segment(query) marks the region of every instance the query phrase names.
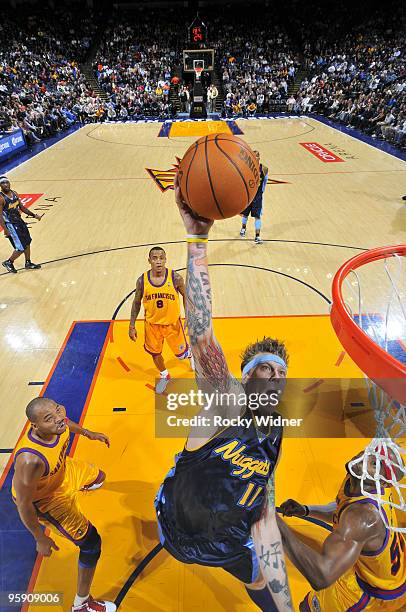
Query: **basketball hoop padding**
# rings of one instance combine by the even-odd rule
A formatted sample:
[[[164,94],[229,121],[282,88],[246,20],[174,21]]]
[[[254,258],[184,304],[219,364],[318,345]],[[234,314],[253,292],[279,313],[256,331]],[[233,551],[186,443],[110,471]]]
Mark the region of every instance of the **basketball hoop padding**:
[[[349,273],[363,265],[397,255],[406,257],[406,245],[393,246],[376,248],[359,254],[348,261],[339,269],[334,278],[332,288],[333,303],[330,316],[333,327],[341,343],[351,358],[368,377],[386,392],[389,396],[406,406],[406,366],[383,349],[370,338],[355,322],[345,306],[341,290],[343,282]]]

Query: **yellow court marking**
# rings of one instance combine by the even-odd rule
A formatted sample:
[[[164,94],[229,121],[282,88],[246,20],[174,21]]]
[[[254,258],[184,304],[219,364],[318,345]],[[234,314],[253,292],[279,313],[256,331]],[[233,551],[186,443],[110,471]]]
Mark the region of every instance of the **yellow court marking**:
[[[184,122],[176,122],[172,124],[170,132],[170,137],[182,137],[203,136],[215,133],[232,133],[227,123],[223,121],[207,121],[203,122],[195,121],[188,121]]]
[[[96,596],[114,599],[134,569],[159,541],[153,501],[161,483],[174,463],[174,456],[183,449],[185,437],[158,438],[155,431],[155,394],[149,387],[155,384],[155,372],[152,361],[143,349],[143,322],[137,322],[138,340],[135,344],[128,340],[128,321],[118,321],[113,323],[113,333],[105,352],[85,418],[84,427],[109,434],[112,448],[81,438],[74,457],[98,464],[107,474],[107,482],[99,491],[82,494],[82,506],[87,516],[97,527],[103,539],[103,551],[91,592]],[[214,320],[215,333],[226,354],[233,375],[239,376],[240,352],[247,344],[267,334],[284,339],[291,354],[289,375],[322,379],[342,377],[361,377],[359,370],[346,355],[336,366],[342,349],[332,329],[328,316],[290,316],[286,317],[220,318]],[[121,612],[173,612],[188,612],[206,609],[212,612],[253,611],[257,608],[248,599],[244,589],[235,579],[223,570],[179,563],[162,550],[136,580],[120,607]],[[344,463],[362,449],[366,441],[361,438],[343,438],[347,435],[361,435],[362,423],[344,423],[345,410],[331,417],[341,428],[341,438],[286,438],[283,444],[283,453],[277,472],[277,504],[291,496],[305,503],[328,503],[334,498],[345,474]],[[77,552],[72,544],[56,535],[60,550],[43,560],[35,586],[36,591],[63,591],[65,600],[64,611],[75,594]],[[173,378],[194,377],[187,363],[176,360],[165,346],[164,355],[167,366]],[[295,569],[289,565],[291,585],[296,607],[310,587]],[[292,520],[296,529],[319,542],[326,537],[327,531]],[[126,407],[126,412],[113,412],[113,407]],[[323,387],[317,387],[315,398]],[[309,415],[309,406],[305,406],[305,413]],[[37,608],[30,605],[30,612]]]

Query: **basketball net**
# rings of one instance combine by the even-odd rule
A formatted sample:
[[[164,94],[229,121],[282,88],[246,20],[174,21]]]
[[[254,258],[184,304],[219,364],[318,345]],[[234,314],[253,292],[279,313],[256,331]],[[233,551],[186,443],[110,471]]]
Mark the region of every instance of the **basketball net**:
[[[385,525],[396,531],[406,532],[406,474],[406,322],[406,247],[393,247],[395,252],[387,252],[381,257],[383,249],[377,249],[353,258],[349,263],[354,262],[342,276],[340,290],[337,294],[339,271],[334,279],[333,292],[332,322],[336,332],[351,357],[364,372],[370,406],[373,411],[376,424],[375,437],[367,446],[362,455],[348,464],[349,473],[361,480],[362,494],[376,501]],[[394,527],[389,526],[387,516],[394,509],[399,511],[400,526]],[[346,312],[342,319],[336,308],[338,302],[345,307]],[[386,367],[388,363],[394,367],[390,378]],[[347,327],[346,317],[352,320]],[[353,322],[358,328],[358,332],[353,326]],[[390,486],[390,497],[387,493]]]
[[[199,82],[200,80],[203,69],[202,67],[194,67],[195,77],[196,82]]]

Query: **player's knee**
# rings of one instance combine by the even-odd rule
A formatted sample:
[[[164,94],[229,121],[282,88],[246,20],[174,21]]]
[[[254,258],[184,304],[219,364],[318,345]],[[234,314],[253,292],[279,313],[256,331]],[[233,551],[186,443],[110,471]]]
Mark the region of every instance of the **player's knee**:
[[[97,563],[100,557],[101,553],[101,538],[96,528],[92,524],[89,531],[83,543],[79,545],[80,552],[79,555],[79,565],[82,567],[89,568],[94,567]]]

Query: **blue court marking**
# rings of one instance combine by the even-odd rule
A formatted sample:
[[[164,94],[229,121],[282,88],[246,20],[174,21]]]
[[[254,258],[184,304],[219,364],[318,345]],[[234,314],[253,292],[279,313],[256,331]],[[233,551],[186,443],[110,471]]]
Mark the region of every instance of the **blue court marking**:
[[[110,324],[109,322],[77,322],[73,328],[58,361],[55,369],[42,395],[54,399],[66,407],[68,416],[74,421],[78,422],[82,414],[100,356],[106,339]],[[17,509],[11,498],[11,484],[14,470],[11,467],[0,493],[0,592],[26,592],[37,556],[33,537],[20,521]],[[0,612],[7,612],[4,607],[0,605]],[[72,444],[73,435],[69,444]]]
[[[167,121],[162,124],[158,137],[169,137],[172,125],[172,121]]]
[[[234,119],[223,119],[219,116],[214,116],[207,119],[207,121],[222,121],[226,123],[230,129],[231,133],[237,135],[242,135],[245,133],[241,129],[236,123]],[[159,132],[158,137],[170,137],[171,127],[175,121],[170,121],[166,120],[161,127]],[[177,122],[189,121],[193,121],[193,119],[188,118],[183,120],[178,120]]]
[[[371,315],[362,315],[363,325],[362,329],[366,332],[369,337],[373,340],[374,336],[372,330],[368,331],[368,327],[369,323],[372,323],[374,328],[379,330],[379,325],[381,328],[379,336],[384,341],[385,331],[385,322],[383,317],[377,314]],[[388,340],[387,352],[397,360],[406,365],[406,348],[401,343],[399,339]],[[359,326],[359,315],[354,315],[354,320]]]
[[[233,135],[243,135],[244,133],[237,124],[234,120],[225,120]]]

